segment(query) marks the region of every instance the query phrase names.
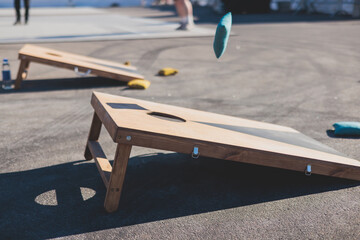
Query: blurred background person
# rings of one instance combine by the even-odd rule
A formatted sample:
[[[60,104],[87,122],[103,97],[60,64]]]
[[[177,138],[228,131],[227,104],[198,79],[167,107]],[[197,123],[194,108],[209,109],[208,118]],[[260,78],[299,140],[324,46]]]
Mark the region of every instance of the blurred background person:
[[[20,0],[14,0],[14,5],[16,13],[16,20],[14,24],[15,25],[17,25],[21,23],[21,19],[20,6]],[[25,11],[25,24],[29,23],[28,22],[29,16],[29,5],[30,0],[23,0]]]
[[[176,10],[180,18],[180,26],[176,29],[179,30],[191,30],[194,26],[193,15],[193,11],[192,2],[191,4],[190,0],[175,0],[175,4]]]

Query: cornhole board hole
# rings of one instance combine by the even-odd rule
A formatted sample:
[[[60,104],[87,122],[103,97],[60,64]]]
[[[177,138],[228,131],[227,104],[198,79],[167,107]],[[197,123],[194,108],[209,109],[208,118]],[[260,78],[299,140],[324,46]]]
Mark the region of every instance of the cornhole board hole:
[[[91,101],[94,111],[92,123],[85,152],[85,158],[89,160],[94,158],[99,171],[107,189],[104,206],[109,213],[117,210],[128,161],[132,146],[138,146],[172,151],[191,155],[195,158],[202,156],[292,170],[303,172],[307,175],[318,174],[356,180],[360,181],[360,162],[346,157],[335,150],[291,128],[282,126],[217,114],[156,103],[101,93],[94,91]],[[103,124],[113,140],[117,145],[113,166],[108,161],[98,141],[99,135]]]
[[[83,56],[51,49],[28,44],[25,44],[20,50],[18,56],[20,63],[15,84],[15,89],[19,89],[23,80],[26,79],[30,62],[34,62],[53,66],[73,70],[81,76],[85,76],[89,74],[107,78],[111,78],[117,80],[127,82],[134,79],[145,79],[142,75],[138,73],[135,67],[114,62]]]

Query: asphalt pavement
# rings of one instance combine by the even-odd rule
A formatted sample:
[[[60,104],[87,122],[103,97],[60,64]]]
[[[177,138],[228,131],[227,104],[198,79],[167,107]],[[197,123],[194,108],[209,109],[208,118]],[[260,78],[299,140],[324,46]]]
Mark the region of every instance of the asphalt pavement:
[[[108,215],[103,207],[106,191],[93,160],[86,162],[83,155],[93,112],[90,102],[91,92],[96,91],[267,122],[291,127],[352,158],[360,160],[359,138],[336,138],[332,132],[332,124],[339,121],[359,121],[360,107],[360,22],[356,19],[318,15],[267,14],[261,15],[235,15],[227,50],[218,61],[212,51],[213,34],[220,16],[205,8],[195,7],[196,27],[207,34],[200,36],[195,32],[180,33],[188,36],[174,36],[173,29],[164,30],[163,26],[176,26],[177,17],[172,6],[150,8],[127,8],[91,9],[87,11],[102,12],[99,16],[111,15],[118,19],[140,19],[146,23],[159,23],[159,31],[167,32],[167,36],[154,35],[150,38],[139,35],[131,39],[110,39],[100,33],[113,27],[108,25],[94,31],[98,38],[60,41],[45,40],[37,41],[34,36],[29,42],[58,50],[119,62],[131,61],[152,85],[146,90],[129,90],[125,84],[114,80],[91,76],[80,78],[72,71],[34,63],[30,65],[29,73],[20,90],[0,91],[0,239],[269,239],[360,239],[360,182],[316,175],[308,177],[303,173],[201,157],[196,160],[187,155],[153,149],[134,147],[129,163],[119,210]],[[3,41],[0,45],[0,56],[9,58],[13,79],[19,65],[17,54],[25,42]],[[0,42],[18,28],[30,28],[38,21],[35,14],[27,26],[12,26],[11,16],[1,16],[9,25],[0,24]],[[103,128],[100,138],[104,151],[111,160],[114,155],[116,146]],[[166,77],[157,76],[158,71],[166,66],[180,70],[177,75]],[[51,22],[43,31],[57,35],[53,27],[62,24]],[[134,24],[131,31],[141,33],[143,28]],[[72,35],[73,28],[68,27],[68,33],[64,31],[59,36]],[[83,19],[95,17],[84,14]],[[13,37],[21,40],[21,35]],[[78,27],[75,21],[71,26]]]

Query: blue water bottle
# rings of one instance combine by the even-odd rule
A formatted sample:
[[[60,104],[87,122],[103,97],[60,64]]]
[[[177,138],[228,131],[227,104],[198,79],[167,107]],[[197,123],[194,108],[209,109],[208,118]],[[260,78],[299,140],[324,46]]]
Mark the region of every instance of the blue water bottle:
[[[9,60],[5,58],[3,59],[2,68],[2,88],[6,90],[12,89],[12,84],[11,77],[10,66],[8,61]]]

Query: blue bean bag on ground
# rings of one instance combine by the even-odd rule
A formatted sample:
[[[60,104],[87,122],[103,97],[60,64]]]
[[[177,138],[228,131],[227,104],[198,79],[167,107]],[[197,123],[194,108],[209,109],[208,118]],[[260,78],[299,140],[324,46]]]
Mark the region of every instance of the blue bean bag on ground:
[[[333,123],[334,131],[335,129],[334,134],[337,136],[360,136],[360,122],[338,122],[334,124]]]
[[[213,47],[215,54],[217,58],[220,58],[225,51],[229,37],[231,29],[232,21],[232,16],[231,12],[230,12],[225,15],[222,18],[217,26],[217,27],[213,44]]]

